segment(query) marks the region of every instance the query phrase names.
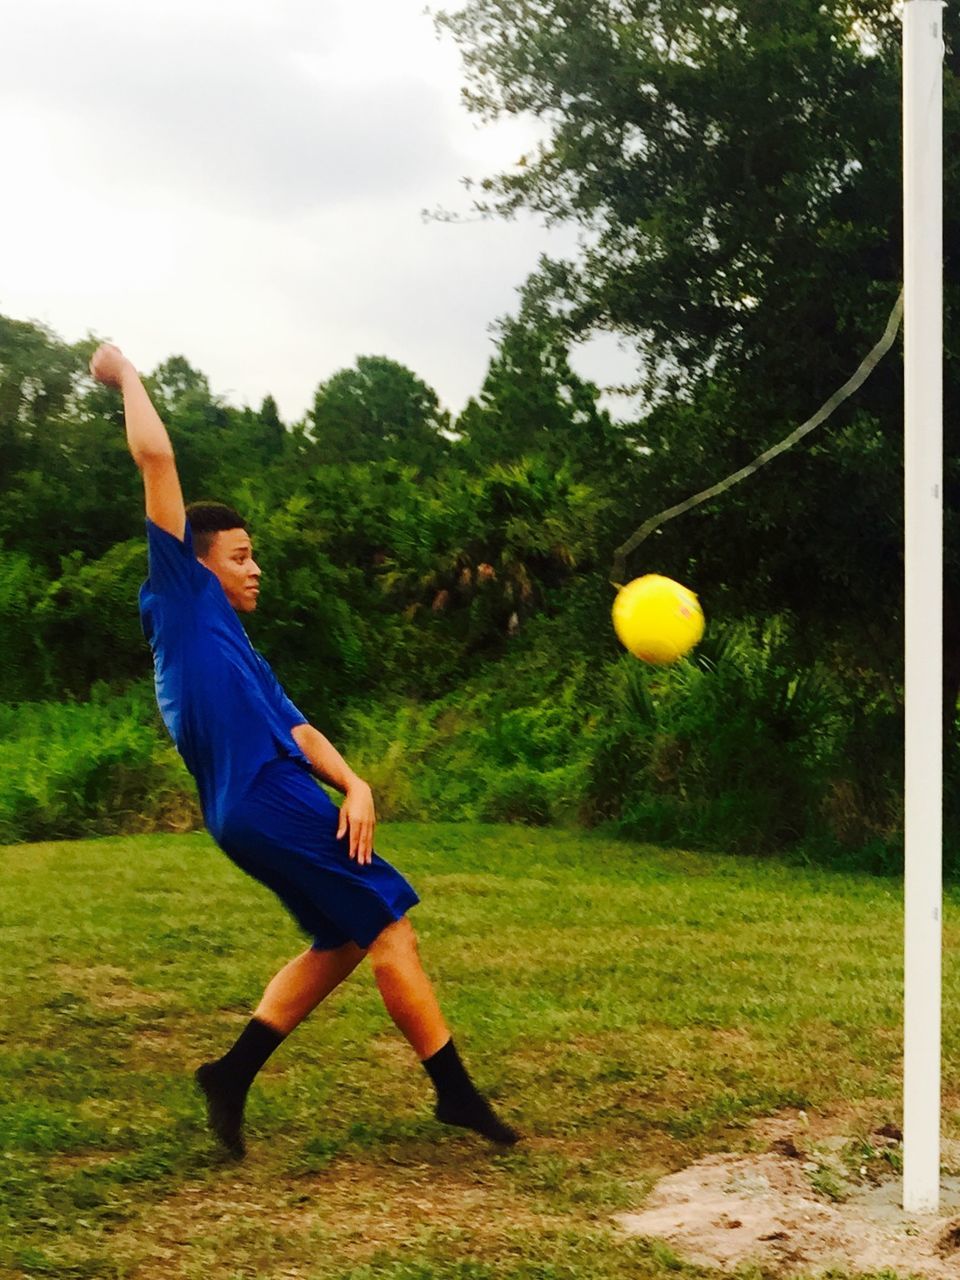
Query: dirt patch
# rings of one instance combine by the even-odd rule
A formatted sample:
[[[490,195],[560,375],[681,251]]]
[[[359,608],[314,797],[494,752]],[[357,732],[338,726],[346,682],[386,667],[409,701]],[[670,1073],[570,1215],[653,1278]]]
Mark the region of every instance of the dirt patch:
[[[169,993],[151,992],[135,986],[126,970],[110,965],[101,965],[81,967],[59,962],[55,967],[56,976],[65,986],[78,989],[93,1004],[99,1007],[121,1009],[159,1006],[168,1002],[171,998]]]
[[[834,1269],[864,1272],[885,1270],[920,1280],[955,1280],[960,1270],[960,1177],[945,1177],[940,1215],[908,1217],[900,1207],[901,1181],[894,1170],[899,1157],[900,1134],[889,1124],[854,1139],[828,1129],[822,1118],[812,1123],[800,1112],[795,1117],[764,1121],[758,1130],[769,1146],[756,1154],[715,1154],[658,1182],[642,1212],[617,1215],[617,1222],[627,1234],[663,1240],[689,1263],[729,1271],[750,1263],[783,1278],[820,1276]],[[944,1161],[953,1165],[957,1154],[954,1144],[945,1144]]]
[[[47,1167],[49,1172],[54,1175],[66,1175],[79,1171],[95,1170],[109,1164],[118,1157],[118,1152],[114,1150],[104,1151],[69,1153],[61,1153],[49,1159]]]
[[[113,1247],[137,1280],[193,1280],[197,1275],[258,1274],[280,1277],[313,1275],[317,1255],[335,1256],[344,1268],[374,1264],[383,1247],[404,1240],[421,1248],[453,1246],[481,1257],[510,1249],[517,1233],[533,1236],[568,1230],[568,1215],[517,1211],[510,1188],[482,1158],[470,1157],[468,1144],[450,1144],[453,1149],[432,1151],[433,1160],[397,1166],[388,1156],[369,1163],[344,1159],[322,1175],[263,1179],[264,1170],[250,1157],[234,1174],[225,1168],[221,1181],[186,1185],[160,1203],[153,1204],[135,1224],[121,1226],[112,1236]],[[472,1164],[458,1166],[465,1153]]]

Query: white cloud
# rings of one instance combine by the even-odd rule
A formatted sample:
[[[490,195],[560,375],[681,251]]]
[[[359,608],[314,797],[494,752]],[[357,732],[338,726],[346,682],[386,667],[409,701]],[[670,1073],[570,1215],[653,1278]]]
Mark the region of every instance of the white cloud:
[[[303,413],[318,382],[364,353],[386,354],[410,365],[455,411],[478,389],[490,354],[488,323],[516,305],[515,292],[544,250],[559,253],[573,246],[572,231],[547,232],[532,219],[450,226],[421,222],[421,207],[468,205],[458,180],[507,166],[530,147],[536,129],[529,121],[479,128],[460,106],[458,53],[448,40],[439,43],[419,0],[330,0],[320,5],[304,0],[139,0],[135,6],[113,0],[36,0],[5,13],[0,60],[0,107],[18,126],[5,132],[5,172],[16,176],[6,193],[0,242],[0,311],[44,321],[71,341],[92,330],[122,342],[144,368],[178,351],[206,371],[215,389],[254,404],[271,391],[289,419]]]
[[[405,73],[402,64],[377,82],[325,71],[325,64],[338,61],[336,44],[327,30],[312,32],[313,42],[295,42],[286,28],[266,29],[248,13],[233,15],[230,22],[163,18],[156,24],[108,21],[100,6],[81,4],[63,11],[54,41],[43,35],[52,17],[41,3],[6,39],[0,97],[45,113],[54,126],[52,139],[69,140],[68,155],[60,157],[78,178],[83,173],[107,187],[136,187],[144,198],[181,196],[285,216],[309,208],[364,202],[403,193],[412,197],[428,180],[449,171],[456,161],[444,116],[442,91],[435,85]],[[42,58],[31,52],[47,40]]]

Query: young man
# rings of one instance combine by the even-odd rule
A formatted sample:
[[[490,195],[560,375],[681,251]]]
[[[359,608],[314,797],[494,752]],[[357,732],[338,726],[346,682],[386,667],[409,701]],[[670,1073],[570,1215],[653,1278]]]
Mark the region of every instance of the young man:
[[[261,573],[242,516],[220,504],[204,503],[185,508],[171,442],[133,366],[114,345],[103,344],[90,360],[94,378],[122,392],[128,445],[145,485],[149,575],[140,592],[141,618],[154,658],[157,699],[165,724],[197,784],[205,822],[214,839],[236,864],[276,893],[314,943],[284,967],[269,983],[248,1025],[223,1058],[199,1066],[195,1078],[205,1098],[210,1127],[231,1153],[243,1155],[242,1119],[246,1096],[253,1078],[282,1040],[368,956],[387,1011],[421,1060],[437,1092],[436,1115],[444,1123],[470,1128],[498,1143],[511,1144],[520,1136],[497,1117],[465,1072],[417,953],[416,936],[405,913],[419,898],[404,878],[372,850],[376,818],[371,789],[288,699],[266,661],[253,648],[237,615],[256,610]],[[312,779],[311,772],[336,787],[345,797],[339,809]]]

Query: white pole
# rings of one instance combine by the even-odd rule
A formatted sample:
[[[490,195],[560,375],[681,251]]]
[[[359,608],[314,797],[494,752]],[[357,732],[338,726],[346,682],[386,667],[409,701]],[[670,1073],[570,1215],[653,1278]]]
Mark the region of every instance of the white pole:
[[[903,1207],[908,1213],[935,1213],[940,1201],[941,948],[942,863],[942,67],[942,0],[906,0],[903,9],[904,270],[905,302],[905,672],[906,730],[905,771],[905,901],[904,1138]]]

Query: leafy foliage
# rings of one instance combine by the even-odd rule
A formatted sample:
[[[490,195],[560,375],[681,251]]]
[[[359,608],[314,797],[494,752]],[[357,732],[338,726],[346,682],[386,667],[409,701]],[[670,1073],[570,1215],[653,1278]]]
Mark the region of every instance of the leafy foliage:
[[[97,832],[191,829],[199,817],[190,779],[169,742],[161,740],[151,710],[151,690],[146,685],[121,695],[105,686],[97,686],[86,703],[40,703],[0,707],[0,769],[5,782],[0,794],[0,842],[84,836]]]
[[[893,38],[881,9],[860,2],[838,16],[803,3],[784,13],[755,3],[704,11],[688,4],[474,3],[445,21],[467,49],[478,110],[538,110],[554,132],[544,152],[486,190],[490,209],[531,208],[581,220],[587,232],[579,263],[545,263],[524,289],[517,315],[502,320],[484,386],[454,423],[418,375],[384,356],[366,356],[322,382],[304,421],[285,425],[269,396],[257,410],[227,405],[182,354],[164,361],[147,380],[173,438],[187,497],[226,500],[248,515],[266,578],[252,632],[296,700],[374,782],[384,813],[530,822],[615,822],[636,833],[757,851],[799,843],[809,850],[868,849],[877,866],[896,862],[899,824],[899,578],[898,373],[888,364],[828,435],[710,508],[673,523],[646,549],[656,567],[700,590],[712,628],[695,664],[650,673],[619,653],[609,628],[609,559],[639,519],[737,466],[786,430],[849,370],[896,290],[897,254],[886,190],[876,185],[897,150],[878,124],[890,104]],[[125,448],[118,400],[84,375],[90,342],[70,347],[39,327],[0,319],[0,618],[5,630],[0,695],[9,705],[7,837],[182,819],[190,793],[144,695],[149,664],[134,611],[144,567],[140,484]],[[594,386],[571,369],[570,340],[599,325],[637,338],[650,407],[640,423],[614,423]],[[159,769],[171,789],[159,808],[146,782]]]
[[[433,475],[450,445],[444,433],[449,424],[449,415],[441,409],[436,393],[407,368],[385,357],[359,357],[355,369],[340,370],[318,388],[307,428],[316,447],[309,452],[315,463],[345,464],[393,460]]]
[[[863,279],[887,286],[898,279],[899,24],[889,4],[867,0],[833,7],[802,0],[785,7],[749,0],[711,7],[688,0],[528,0],[473,0],[437,20],[459,43],[469,79],[464,101],[482,117],[533,114],[546,126],[547,140],[510,170],[482,180],[478,201],[484,211],[510,215],[523,208],[582,224],[587,232],[579,261],[543,264],[541,282],[566,303],[573,327],[605,327],[642,338],[654,390],[699,378],[709,369],[734,369],[777,354],[779,334],[814,330],[818,346],[827,346],[840,318],[854,320],[864,301]],[[820,376],[832,383],[848,349],[839,347]]]
[[[808,416],[852,371],[875,338],[897,293],[901,274],[900,27],[894,6],[874,0],[827,6],[812,0],[777,6],[753,0],[708,7],[690,0],[528,0],[471,0],[437,19],[459,44],[467,72],[466,104],[483,119],[532,114],[546,135],[540,148],[473,187],[480,210],[509,217],[523,209],[582,227],[580,252],[568,261],[543,260],[525,293],[574,335],[607,329],[633,342],[650,410],[633,433],[647,460],[645,503],[634,496],[633,510],[648,515],[738,469]],[[902,663],[901,455],[902,391],[898,362],[889,358],[811,447],[786,456],[752,482],[665,531],[656,554],[669,571],[717,585],[724,610],[750,614],[806,611],[812,649],[854,633],[892,677]],[[957,521],[959,453],[949,427],[960,386],[951,359],[947,359],[945,723],[950,728],[960,683],[960,540]],[[957,200],[960,105],[957,50],[948,44],[945,66],[945,252],[949,263],[960,241]],[[958,299],[948,271],[947,333]]]
[[[470,400],[456,424],[460,437],[458,448],[461,464],[488,465],[492,462],[509,463],[535,454],[554,467],[567,466],[576,473],[612,485],[618,474],[628,479],[634,461],[627,432],[612,422],[609,413],[600,407],[598,388],[575,374],[570,366],[567,334],[529,292],[518,316],[505,318],[497,327],[499,341],[478,398]]]

